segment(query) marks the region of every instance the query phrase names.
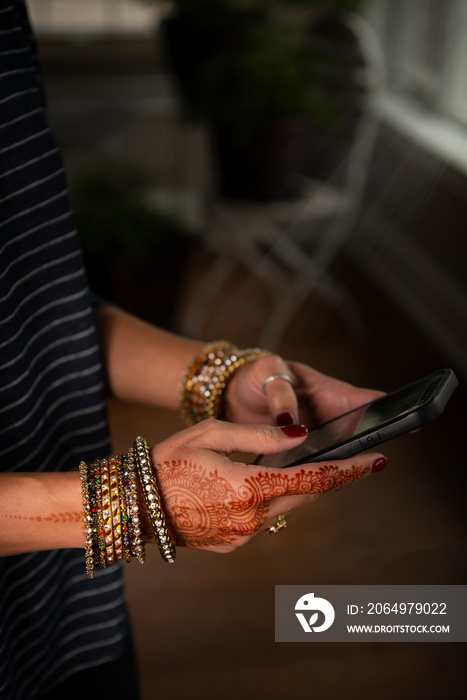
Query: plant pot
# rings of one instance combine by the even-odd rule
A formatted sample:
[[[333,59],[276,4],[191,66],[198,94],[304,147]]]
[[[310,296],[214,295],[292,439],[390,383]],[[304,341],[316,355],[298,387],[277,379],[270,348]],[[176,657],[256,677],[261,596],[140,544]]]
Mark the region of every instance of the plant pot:
[[[295,195],[295,174],[302,172],[312,127],[309,121],[303,117],[288,117],[279,119],[271,119],[263,122],[251,139],[244,143],[239,141],[228,126],[217,124],[212,128],[212,140],[213,156],[217,169],[219,194],[226,197],[254,200],[268,200],[288,198]]]

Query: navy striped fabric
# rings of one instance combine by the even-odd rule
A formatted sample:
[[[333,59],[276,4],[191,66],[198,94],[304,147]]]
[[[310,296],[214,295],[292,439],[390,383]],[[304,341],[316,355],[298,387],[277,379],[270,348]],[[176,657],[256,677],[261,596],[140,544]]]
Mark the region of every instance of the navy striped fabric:
[[[36,67],[34,48],[22,1],[0,0],[0,463],[2,471],[14,472],[76,470],[80,459],[89,460],[110,454],[110,445],[102,378],[92,319],[92,311],[77,238],[69,206],[63,164],[45,118],[41,83]],[[32,700],[76,671],[120,656],[124,647],[126,630],[121,569],[117,566],[98,571],[92,582],[85,575],[83,550],[61,550],[0,559],[0,699],[5,700]]]

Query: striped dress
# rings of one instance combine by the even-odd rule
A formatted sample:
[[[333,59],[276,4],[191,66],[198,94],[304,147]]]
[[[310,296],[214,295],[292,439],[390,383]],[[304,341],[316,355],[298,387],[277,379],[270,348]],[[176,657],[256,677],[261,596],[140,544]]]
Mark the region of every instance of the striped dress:
[[[0,0],[0,470],[16,472],[76,470],[79,461],[107,456],[111,451],[101,371],[92,319],[92,308],[69,204],[63,164],[45,118],[43,97],[33,44],[23,3],[19,0]],[[5,700],[32,700],[77,671],[114,659],[122,653],[127,632],[121,570],[118,566],[98,571],[91,582],[85,575],[83,550],[59,550],[0,558],[0,699]]]

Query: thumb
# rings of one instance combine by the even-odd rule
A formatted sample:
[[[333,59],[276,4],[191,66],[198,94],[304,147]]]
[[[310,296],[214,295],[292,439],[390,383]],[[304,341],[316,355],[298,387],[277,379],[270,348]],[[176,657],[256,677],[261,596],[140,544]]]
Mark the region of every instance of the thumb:
[[[256,425],[245,425],[235,424],[214,420],[208,420],[190,428],[186,432],[196,433],[196,443],[200,447],[225,454],[231,454],[236,452],[256,454],[273,454],[291,449],[301,444],[309,433],[305,426],[293,425],[278,427],[260,424]]]

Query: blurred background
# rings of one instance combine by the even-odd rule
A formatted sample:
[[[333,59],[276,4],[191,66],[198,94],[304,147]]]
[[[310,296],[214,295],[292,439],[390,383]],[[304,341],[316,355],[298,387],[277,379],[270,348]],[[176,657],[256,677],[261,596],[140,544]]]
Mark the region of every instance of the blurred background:
[[[390,467],[373,478],[326,496],[290,518],[287,530],[276,537],[258,536],[251,544],[228,557],[180,550],[175,567],[167,567],[153,551],[145,567],[127,567],[127,589],[141,671],[143,700],[162,694],[199,699],[214,693],[221,698],[300,697],[365,699],[370,697],[457,700],[466,697],[462,644],[275,644],[274,639],[274,585],[279,584],[466,583],[465,464],[467,292],[465,275],[467,170],[466,0],[304,0],[265,2],[258,0],[28,0],[38,39],[48,97],[50,121],[63,153],[91,286],[111,301],[165,328],[207,340],[226,337],[244,347],[260,344],[350,382],[390,391],[444,365],[454,368],[461,382],[443,417],[418,434],[401,437],[384,447]],[[109,407],[115,449],[126,449],[138,433],[155,443],[183,426],[173,412],[111,401]]]

